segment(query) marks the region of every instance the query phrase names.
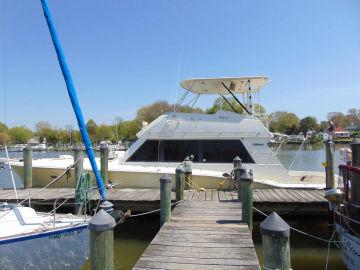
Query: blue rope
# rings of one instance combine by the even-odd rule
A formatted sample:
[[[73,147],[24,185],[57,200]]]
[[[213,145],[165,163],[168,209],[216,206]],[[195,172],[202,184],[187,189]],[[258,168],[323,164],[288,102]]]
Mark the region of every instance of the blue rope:
[[[69,97],[72,104],[73,109],[75,113],[79,128],[82,139],[85,145],[86,152],[96,179],[96,181],[102,200],[106,200],[107,196],[106,190],[95,160],[95,157],[90,139],[87,132],[86,127],[76,93],[75,87],[62,49],[61,43],[57,34],[53,20],[46,0],[41,0],[42,5],[44,13],[54,46],[66,85]]]

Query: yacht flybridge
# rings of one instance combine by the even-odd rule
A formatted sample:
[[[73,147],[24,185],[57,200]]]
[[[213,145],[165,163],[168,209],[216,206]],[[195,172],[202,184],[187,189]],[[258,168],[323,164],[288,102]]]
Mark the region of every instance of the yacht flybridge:
[[[260,89],[268,83],[268,76],[251,77],[196,79],[185,80],[181,84],[186,91],[175,107],[174,112],[169,112],[162,115],[148,125],[144,126],[137,135],[138,139],[126,152],[122,152],[118,157],[109,161],[109,180],[119,188],[158,188],[160,176],[166,173],[174,178],[175,168],[188,156],[193,156],[192,171],[194,184],[199,187],[206,188],[227,188],[227,184],[221,185],[225,179],[222,173],[232,171],[232,159],[239,155],[247,169],[253,169],[255,186],[260,187],[323,187],[325,182],[323,173],[306,171],[287,171],[267,145],[273,137],[261,120],[261,112],[257,103],[253,102],[259,94]],[[69,156],[61,156],[57,158],[50,158],[33,160],[33,187],[41,187],[47,184],[62,171],[73,163],[73,158]],[[234,112],[219,110],[216,114],[182,113],[176,111],[183,104],[190,94],[194,94],[186,106],[194,106],[199,97],[206,94],[219,95],[222,101],[228,103]],[[13,168],[19,175],[23,177],[23,162],[19,160],[12,160],[11,164]],[[68,177],[54,184],[60,187],[73,187],[73,177]],[[238,113],[228,100],[229,96],[238,102],[243,113]],[[91,168],[89,160],[85,158],[84,169],[90,172]],[[242,102],[237,98],[242,95]]]

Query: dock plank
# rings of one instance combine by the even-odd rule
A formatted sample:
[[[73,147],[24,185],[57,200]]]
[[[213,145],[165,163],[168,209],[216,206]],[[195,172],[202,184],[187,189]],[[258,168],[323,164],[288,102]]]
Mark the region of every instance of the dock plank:
[[[316,212],[321,213],[327,213],[328,202],[324,197],[324,190],[312,189],[255,189],[253,198],[255,207],[262,211],[269,212],[276,211],[279,213],[287,213],[291,212],[302,213],[312,213]],[[160,191],[156,189],[108,189],[108,200],[118,207],[124,210],[130,209],[134,212],[139,212],[155,210],[159,208],[160,198]],[[27,200],[23,203],[26,205],[30,193],[31,202],[34,206],[38,205],[45,206],[52,208],[55,199],[60,197],[64,198],[69,197],[71,202],[64,205],[70,208],[74,198],[74,189],[70,188],[49,188],[42,190],[39,188],[32,188],[30,189],[17,189],[19,200]],[[218,209],[218,205],[209,203],[237,203],[237,191],[209,190],[204,191],[190,190],[184,191],[184,201],[193,203],[191,208],[200,207],[200,209],[205,201],[210,209],[214,208]],[[5,201],[11,203],[16,202],[13,189],[0,189],[0,201]],[[94,191],[92,195],[92,199],[96,204],[99,197],[98,193]],[[175,201],[175,192],[172,192],[172,200]],[[227,205],[228,209],[234,207]]]
[[[204,200],[205,201],[185,201],[178,204],[173,211],[172,218],[170,222],[165,223],[138,261],[133,269],[216,269],[244,269],[251,270],[260,268],[250,233],[246,225],[241,222],[241,207],[239,203]],[[211,194],[212,199],[212,193],[203,192],[204,195]]]

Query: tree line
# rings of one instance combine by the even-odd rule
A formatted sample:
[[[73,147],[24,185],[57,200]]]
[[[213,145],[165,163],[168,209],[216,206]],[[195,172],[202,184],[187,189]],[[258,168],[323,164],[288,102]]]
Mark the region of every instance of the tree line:
[[[344,129],[348,127],[352,127],[358,130],[360,129],[360,109],[350,108],[346,114],[339,112],[329,112],[327,116],[327,120],[319,121],[313,116],[308,116],[301,119],[295,114],[290,112],[282,111],[277,111],[270,114],[269,117],[270,124],[269,127],[270,131],[284,133],[289,135],[293,134],[297,134],[301,133],[306,134],[307,131],[311,130],[317,132],[324,132],[329,125],[328,121],[332,121],[336,127]]]
[[[119,140],[132,140],[136,139],[136,133],[141,129],[143,121],[149,123],[164,113],[172,111],[213,114],[221,109],[227,111],[235,111],[241,114],[244,110],[243,107],[236,102],[233,98],[229,98],[225,103],[219,98],[214,101],[213,105],[205,110],[197,107],[183,106],[179,106],[163,101],[158,101],[146,106],[144,106],[137,110],[135,119],[126,121],[117,116],[111,124],[97,124],[93,119],[89,119],[86,124],[89,135],[94,143],[98,143],[105,140],[115,142]],[[301,119],[294,113],[283,111],[277,111],[269,114],[267,121],[270,131],[288,134],[299,134],[301,131],[304,135],[309,130],[320,132],[324,131],[328,125],[328,121],[333,121],[335,126],[344,128],[351,125],[360,127],[360,109],[352,108],[346,114],[339,112],[330,112],[327,116],[327,121],[318,121],[314,116],[308,116]],[[36,124],[34,131],[24,126],[16,126],[11,128],[0,122],[0,145],[12,143],[26,143],[30,138],[37,137],[41,143],[45,140],[48,145],[62,145],[79,143],[81,140],[79,131],[70,126],[65,128],[53,127],[48,121],[41,121]],[[265,107],[255,103],[254,108],[265,114]]]

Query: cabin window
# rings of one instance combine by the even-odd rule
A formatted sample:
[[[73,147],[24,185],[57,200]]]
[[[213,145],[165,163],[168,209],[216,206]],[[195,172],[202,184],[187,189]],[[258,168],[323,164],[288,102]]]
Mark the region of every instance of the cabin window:
[[[240,140],[165,140],[161,141],[153,140],[147,140],[127,161],[150,161],[173,162],[182,162],[186,156],[194,155],[194,162],[221,163],[231,163],[235,156],[239,156],[244,163],[254,163],[254,161]]]
[[[128,160],[131,161],[158,161],[159,145],[159,141],[148,140],[139,147],[136,151]]]

